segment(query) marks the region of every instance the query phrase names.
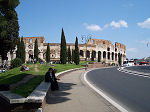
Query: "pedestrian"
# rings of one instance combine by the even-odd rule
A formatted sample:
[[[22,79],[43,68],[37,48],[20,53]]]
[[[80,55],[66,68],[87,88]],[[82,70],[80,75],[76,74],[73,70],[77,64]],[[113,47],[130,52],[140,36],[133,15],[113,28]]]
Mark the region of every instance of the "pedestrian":
[[[60,79],[56,78],[55,74],[57,71],[58,70],[54,69],[52,75],[53,73],[55,87],[55,90],[59,90],[59,88],[57,80],[61,80]]]
[[[54,91],[55,89],[55,80],[53,74],[52,75],[53,69],[51,68],[50,67],[48,71],[45,75],[45,82],[50,82],[51,84],[51,90]]]

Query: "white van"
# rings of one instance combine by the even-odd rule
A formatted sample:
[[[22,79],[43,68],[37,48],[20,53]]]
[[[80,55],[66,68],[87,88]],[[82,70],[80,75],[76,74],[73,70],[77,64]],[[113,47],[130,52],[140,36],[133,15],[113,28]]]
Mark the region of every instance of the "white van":
[[[126,60],[123,62],[123,66],[134,66],[134,60]]]

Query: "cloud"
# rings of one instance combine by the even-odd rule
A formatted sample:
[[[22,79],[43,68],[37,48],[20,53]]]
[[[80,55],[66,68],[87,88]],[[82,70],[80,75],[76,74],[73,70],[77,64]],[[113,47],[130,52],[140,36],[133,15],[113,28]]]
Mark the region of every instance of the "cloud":
[[[89,25],[86,23],[83,24],[87,27],[85,28],[91,31],[102,31],[102,29],[99,25],[93,24]]]
[[[142,28],[150,28],[150,18],[146,19],[144,22],[140,22],[136,24]]]
[[[105,29],[109,27],[118,28],[124,27],[122,28],[127,28],[128,27],[128,23],[124,20],[121,20],[117,22],[113,21],[111,23],[107,24],[106,24],[102,27],[98,26],[100,25],[92,24],[90,25],[86,23],[82,24],[86,27],[87,30],[94,31],[103,31],[101,30]]]
[[[135,52],[133,53],[138,52],[138,49],[136,48],[127,48],[127,51],[130,52]]]
[[[128,23],[126,21],[122,20],[121,20],[117,22],[113,21],[110,23],[110,27],[111,26],[115,28],[121,28],[122,27],[127,28],[128,27]]]

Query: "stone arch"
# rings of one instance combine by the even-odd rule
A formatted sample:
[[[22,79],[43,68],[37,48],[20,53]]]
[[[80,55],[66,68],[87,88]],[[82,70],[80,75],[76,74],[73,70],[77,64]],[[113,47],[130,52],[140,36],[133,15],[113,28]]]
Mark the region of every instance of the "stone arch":
[[[98,51],[98,62],[102,61],[101,60],[101,51]]]
[[[103,59],[106,59],[106,51],[104,51],[103,54]]]
[[[110,49],[111,48],[107,47],[107,51],[110,51]]]
[[[116,52],[115,54],[115,61],[117,61],[117,56],[118,56]]]
[[[108,52],[107,55],[107,59],[110,60],[110,52]]]
[[[86,54],[87,58],[90,58],[90,51],[88,50],[87,49]]]
[[[82,50],[80,50],[80,56],[84,57],[84,51]]]
[[[96,57],[96,51],[92,50],[94,57],[95,59]]]
[[[112,60],[114,60],[114,52],[112,52]]]

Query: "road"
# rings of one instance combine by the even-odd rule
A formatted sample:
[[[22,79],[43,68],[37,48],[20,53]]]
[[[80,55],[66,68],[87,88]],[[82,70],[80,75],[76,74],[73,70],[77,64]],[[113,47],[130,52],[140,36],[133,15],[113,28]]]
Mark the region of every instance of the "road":
[[[150,78],[141,77],[125,73],[118,71],[117,68],[107,68],[105,69],[98,69],[91,71],[87,73],[87,80],[94,84],[95,86],[101,90],[106,94],[112,99],[130,112],[150,112]]]
[[[127,70],[130,70],[139,72],[150,73],[150,66],[134,66],[132,67],[126,67]]]

